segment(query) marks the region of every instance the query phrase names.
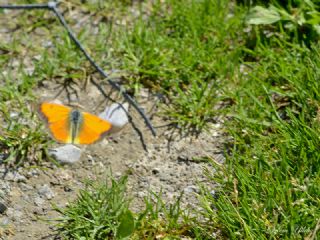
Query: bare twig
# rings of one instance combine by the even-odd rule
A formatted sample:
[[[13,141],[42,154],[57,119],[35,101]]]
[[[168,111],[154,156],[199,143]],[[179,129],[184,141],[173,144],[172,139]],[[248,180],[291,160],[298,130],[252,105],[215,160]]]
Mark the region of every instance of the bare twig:
[[[127,102],[135,108],[144,120],[146,124],[151,131],[154,136],[157,134],[151,123],[149,119],[138,105],[131,96],[127,94],[123,88],[119,84],[108,78],[109,76],[93,59],[84,48],[74,34],[71,29],[66,22],[64,18],[57,8],[57,2],[50,1],[46,4],[38,4],[16,5],[0,5],[0,9],[44,9],[51,10],[59,20],[68,33],[69,36],[75,44],[80,50],[93,67],[105,78],[106,78],[111,86],[115,89],[120,92]],[[105,98],[109,98],[107,94],[101,86],[92,77],[90,80],[94,86],[95,85]]]

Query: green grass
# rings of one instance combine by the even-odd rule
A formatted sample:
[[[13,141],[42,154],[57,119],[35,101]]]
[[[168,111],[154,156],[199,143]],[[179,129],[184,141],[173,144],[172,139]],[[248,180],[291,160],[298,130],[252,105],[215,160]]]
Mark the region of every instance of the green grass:
[[[151,193],[145,200],[145,207],[140,213],[133,213],[130,209],[130,199],[126,194],[127,177],[124,176],[117,180],[112,177],[108,177],[105,182],[89,182],[84,190],[81,190],[76,201],[70,204],[65,208],[55,208],[61,213],[61,217],[57,223],[58,233],[65,239],[123,239],[127,237],[131,239],[154,239],[158,238],[165,239],[179,239],[183,236],[188,237],[195,237],[199,239],[205,239],[203,233],[196,229],[193,223],[194,218],[191,218],[186,211],[181,209],[180,204],[181,196],[170,204],[163,202],[160,194]]]
[[[228,158],[226,168],[216,180],[223,184],[221,197],[216,200],[211,199],[218,209],[217,214],[226,233],[233,238],[240,236],[247,238],[272,239],[299,239],[307,237],[316,229],[320,217],[319,204],[319,170],[319,121],[316,116],[319,108],[319,46],[315,45],[311,50],[305,47],[287,45],[286,43],[279,42],[272,46],[262,46],[257,48],[254,54],[260,58],[259,64],[254,64],[248,76],[244,76],[238,83],[238,88],[233,97],[236,104],[231,111],[236,113],[233,119],[229,122],[228,127],[234,138],[232,157]],[[227,179],[223,178],[224,173],[229,175]]]
[[[37,124],[37,117],[35,116],[33,107],[25,103],[32,102],[34,98],[31,93],[31,89],[34,83],[32,78],[21,70],[18,83],[9,72],[6,76],[2,75],[4,82],[0,86],[0,121],[1,125],[0,130],[0,147],[1,151],[5,157],[3,162],[11,166],[16,166],[28,164],[39,164],[43,158],[47,158],[47,153],[46,151],[48,143],[48,139],[43,133]]]
[[[171,105],[163,109],[163,114],[170,118],[171,122],[187,130],[198,132],[205,128],[219,112],[215,107],[221,100],[221,93],[226,79],[234,73],[238,63],[238,56],[241,51],[241,43],[237,38],[236,30],[242,25],[238,17],[228,16],[229,10],[229,1],[220,1],[216,2],[206,0],[199,3],[192,1],[183,2],[177,1],[168,1],[164,3],[157,2],[149,15],[150,22],[142,19],[137,19],[135,25],[124,29],[117,37],[117,42],[115,54],[122,55],[123,61],[122,69],[127,71],[129,84],[146,86],[166,95]]]
[[[136,214],[129,210],[130,202],[125,195],[125,178],[118,181],[112,180],[112,185],[94,185],[81,192],[77,201],[61,212],[65,218],[61,223],[61,232],[67,237],[93,236],[118,238],[122,225],[135,223],[130,233],[132,239],[153,239],[157,237],[167,239],[177,239],[182,236],[197,239],[214,239],[212,233],[223,239],[318,239],[320,223],[319,127],[320,115],[320,73],[319,18],[319,4],[315,1],[252,1],[257,5],[264,7],[253,8],[249,1],[208,0],[198,1],[168,1],[155,1],[152,6],[146,2],[136,3],[135,10],[141,10],[139,15],[131,14],[129,0],[115,3],[101,2],[80,4],[77,0],[70,3],[92,14],[110,19],[108,14],[111,8],[114,13],[112,21],[99,21],[99,35],[92,34],[89,27],[78,31],[79,38],[105,69],[118,69],[125,85],[134,90],[145,87],[164,96],[165,101],[162,105],[162,114],[183,132],[200,132],[206,130],[217,117],[225,119],[225,131],[233,139],[226,143],[226,163],[221,166],[213,162],[206,172],[208,180],[218,184],[215,195],[203,186],[199,199],[203,210],[192,218],[180,206],[179,198],[173,205],[166,204],[160,196],[153,195],[157,200],[146,199],[146,209]],[[49,20],[47,14],[22,13],[17,21],[21,29],[13,33],[14,37],[12,41],[0,44],[0,66],[8,72],[0,75],[0,147],[3,152],[10,154],[10,163],[39,159],[45,151],[48,140],[41,132],[37,121],[24,102],[34,102],[33,90],[44,80],[80,84],[92,71],[57,23]],[[52,31],[46,33],[55,47],[46,49],[39,44],[31,44],[27,42],[37,27],[45,29],[48,25]],[[21,59],[27,53],[41,58],[31,58],[36,69],[32,75],[25,74],[25,65]],[[18,67],[13,67],[12,58],[20,60]],[[96,210],[104,206],[107,210],[102,214]],[[274,18],[261,18],[262,12]],[[123,205],[112,202],[113,197]],[[26,35],[22,29],[29,28]],[[276,8],[268,8],[270,3]],[[72,26],[77,23],[70,20]]]
[[[125,197],[125,190],[127,178],[123,176],[118,182],[111,178],[111,183],[96,184],[92,182],[88,184],[85,190],[80,191],[78,198],[75,202],[70,204],[66,209],[57,209],[63,216],[58,226],[60,234],[64,236],[67,239],[97,239],[118,238],[125,237],[131,234],[134,228],[134,220],[131,211],[128,209],[130,201]]]

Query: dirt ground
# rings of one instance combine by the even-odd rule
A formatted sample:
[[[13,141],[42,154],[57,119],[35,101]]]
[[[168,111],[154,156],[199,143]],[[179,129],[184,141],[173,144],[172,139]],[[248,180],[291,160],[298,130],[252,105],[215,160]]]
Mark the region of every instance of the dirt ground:
[[[6,234],[1,237],[5,239],[22,239],[26,236],[30,239],[53,239],[54,230],[51,222],[59,216],[57,212],[52,209],[52,204],[62,207],[75,198],[79,189],[84,187],[83,181],[87,179],[104,179],[111,171],[114,177],[118,177],[129,172],[128,189],[129,195],[133,197],[132,210],[137,211],[143,208],[143,198],[151,191],[159,192],[162,190],[164,200],[170,202],[183,191],[182,205],[186,208],[197,208],[198,203],[196,195],[199,191],[199,183],[205,183],[206,179],[203,174],[203,168],[207,166],[206,162],[196,161],[196,159],[206,156],[212,157],[219,161],[223,161],[222,146],[225,138],[221,129],[221,123],[213,124],[210,131],[202,133],[198,138],[189,136],[182,137],[166,127],[156,128],[159,136],[153,137],[148,129],[144,126],[143,121],[133,114],[141,129],[147,150],[144,149],[139,136],[129,123],[119,134],[107,138],[101,142],[83,148],[82,156],[80,161],[74,164],[58,167],[51,163],[47,163],[40,167],[28,169],[20,169],[16,172],[7,172],[4,176],[4,168],[0,168],[3,174],[3,179],[0,185],[0,189],[6,193],[6,200],[8,209],[0,218],[0,223],[6,226]],[[142,94],[146,96],[139,98],[140,105],[147,110],[155,99],[147,94]],[[165,121],[160,117],[155,117],[151,120],[155,126],[165,125]],[[86,109],[92,109],[95,100],[91,99],[81,104]],[[40,90],[46,98],[50,95],[50,89]],[[95,87],[91,86],[89,92],[95,91]]]
[[[212,124],[209,131],[201,133],[197,138],[193,136],[181,136],[176,129],[172,129],[165,117],[159,114],[159,99],[146,90],[142,90],[135,98],[151,120],[157,131],[157,137],[153,137],[136,111],[131,107],[129,111],[134,123],[141,133],[147,149],[144,149],[141,138],[132,125],[128,124],[121,132],[109,137],[98,143],[85,147],[80,147],[83,151],[80,161],[71,165],[57,166],[48,161],[39,167],[22,168],[15,171],[6,171],[5,166],[0,165],[0,191],[4,197],[3,201],[8,209],[0,216],[0,239],[55,239],[55,233],[52,222],[60,216],[51,206],[55,205],[62,207],[76,198],[78,191],[84,187],[84,179],[104,179],[111,171],[114,177],[118,177],[129,172],[128,187],[128,194],[133,197],[132,210],[137,211],[143,207],[143,198],[151,191],[158,192],[162,189],[164,201],[171,201],[183,191],[184,195],[182,201],[184,208],[199,208],[196,195],[199,191],[199,183],[208,184],[202,170],[208,163],[196,160],[206,156],[221,162],[223,161],[223,144],[225,140],[222,120]],[[71,96],[86,111],[97,114],[112,103],[103,101],[101,94],[95,86],[90,84],[84,89],[79,85],[77,90],[79,94],[78,98]],[[59,81],[49,80],[33,91],[39,100],[48,99],[52,101],[57,92],[56,87],[60,84]],[[56,98],[67,104],[67,96],[64,92]],[[6,39],[8,35],[2,34],[1,39]],[[103,88],[111,87],[106,84]],[[52,148],[60,146],[56,144]],[[215,186],[211,186],[213,192]]]

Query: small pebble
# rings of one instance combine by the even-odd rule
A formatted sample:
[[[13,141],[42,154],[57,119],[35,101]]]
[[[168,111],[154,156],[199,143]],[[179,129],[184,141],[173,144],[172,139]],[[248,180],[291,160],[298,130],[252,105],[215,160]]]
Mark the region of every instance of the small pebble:
[[[198,187],[194,185],[191,185],[186,187],[185,186],[184,191],[185,193],[189,193],[196,192],[196,194],[199,190],[199,188]]]
[[[62,182],[68,181],[72,179],[72,175],[70,171],[65,169],[61,169],[60,171],[54,174],[56,178],[60,181],[64,181]]]
[[[22,183],[19,184],[21,190],[24,191],[28,191],[33,190],[33,186],[27,184],[22,182]]]
[[[5,176],[5,178],[4,179],[8,181],[19,182],[26,182],[27,178],[26,180],[26,177],[17,172],[8,172]]]
[[[45,198],[49,200],[53,198],[55,195],[53,191],[51,189],[47,184],[46,184],[42,185],[42,186],[38,188],[38,194],[41,196],[39,197]]]
[[[0,197],[3,195],[7,194],[11,191],[11,187],[9,183],[4,181],[0,181]]]
[[[0,214],[3,214],[7,209],[6,205],[5,204],[0,202]]]
[[[0,224],[0,225],[4,226],[9,224],[10,223],[10,219],[7,217],[5,217],[1,219]]]
[[[15,221],[23,222],[22,218],[23,216],[23,212],[17,209],[12,208],[8,208],[8,209],[6,213],[8,217]]]
[[[137,194],[138,197],[140,198],[144,198],[146,195],[146,193],[142,191],[139,191]]]
[[[41,207],[36,207],[33,209],[33,213],[36,215],[45,215],[47,213],[46,209],[44,209]]]
[[[35,177],[39,176],[39,171],[37,169],[33,169],[27,172],[27,176],[28,178]]]
[[[160,168],[153,168],[152,170],[152,174],[156,175],[160,173]]]
[[[114,176],[116,177],[114,178],[120,178],[122,174],[120,173],[122,172],[115,172]]]
[[[67,192],[72,192],[73,191],[71,187],[69,186],[64,186],[64,191]]]
[[[42,198],[38,196],[34,199],[34,204],[37,206],[42,206],[44,204],[45,200]]]

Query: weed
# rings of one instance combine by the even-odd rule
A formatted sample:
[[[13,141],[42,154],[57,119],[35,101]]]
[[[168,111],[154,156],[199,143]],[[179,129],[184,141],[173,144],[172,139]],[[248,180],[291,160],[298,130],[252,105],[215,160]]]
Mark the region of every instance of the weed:
[[[89,182],[84,190],[81,190],[76,201],[69,204],[65,209],[55,207],[62,215],[57,225],[59,233],[67,239],[122,239],[130,236],[131,239],[153,239],[157,238],[168,239],[178,239],[182,236],[194,236],[198,233],[192,230],[194,229],[192,220],[180,206],[180,200],[182,195],[171,204],[166,204],[162,199],[162,194],[151,193],[149,197],[145,198],[145,209],[140,212],[135,214],[130,211],[130,201],[126,195],[126,189],[127,177],[123,176],[118,181],[111,177],[104,182]]]
[[[118,181],[111,179],[102,184],[92,182],[88,182],[85,189],[81,190],[76,201],[64,209],[56,208],[63,216],[58,224],[59,231],[66,239],[91,239],[124,238],[131,234],[134,228],[134,221],[133,216],[129,208],[129,201],[125,196],[125,192],[127,177],[123,177]]]

